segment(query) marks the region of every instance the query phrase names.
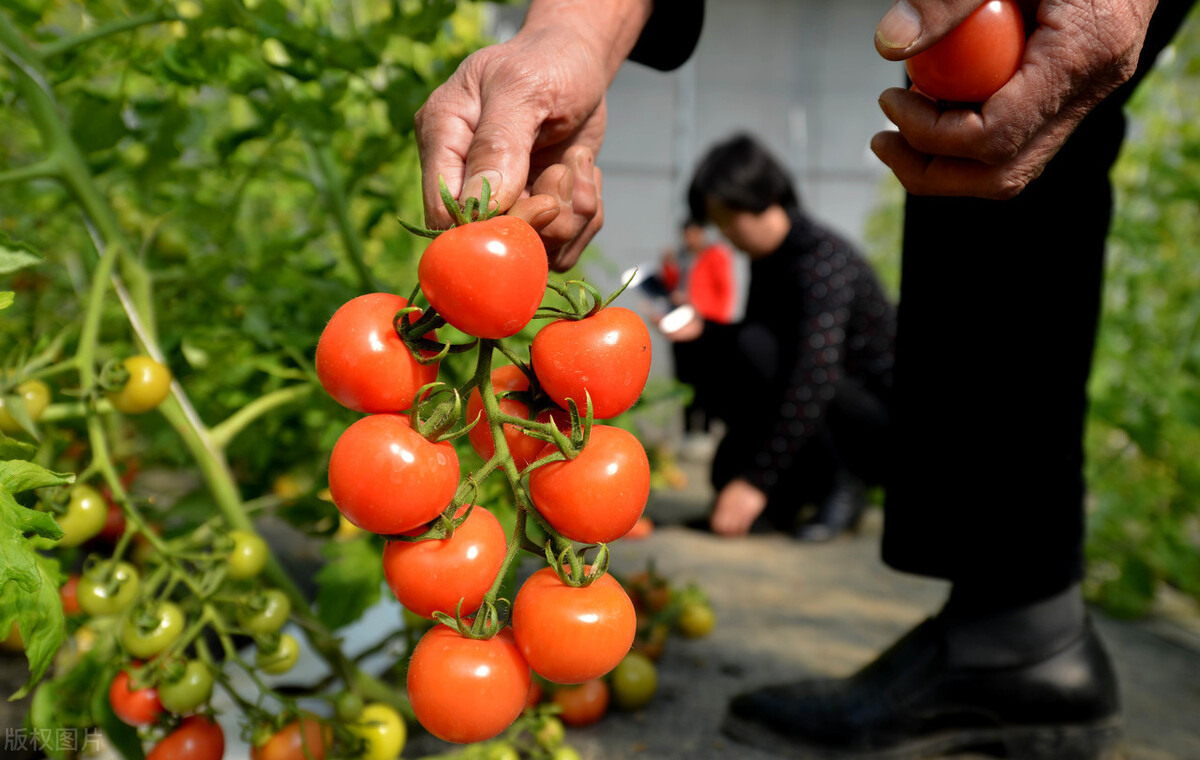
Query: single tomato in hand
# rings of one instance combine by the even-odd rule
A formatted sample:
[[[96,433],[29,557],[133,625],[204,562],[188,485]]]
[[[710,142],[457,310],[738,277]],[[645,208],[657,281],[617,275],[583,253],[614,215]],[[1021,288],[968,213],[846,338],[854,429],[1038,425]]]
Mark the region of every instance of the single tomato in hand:
[[[1022,10],[1017,0],[988,0],[939,41],[905,61],[908,75],[918,90],[934,99],[963,103],[982,103],[1007,83],[1020,67],[1026,40]]]

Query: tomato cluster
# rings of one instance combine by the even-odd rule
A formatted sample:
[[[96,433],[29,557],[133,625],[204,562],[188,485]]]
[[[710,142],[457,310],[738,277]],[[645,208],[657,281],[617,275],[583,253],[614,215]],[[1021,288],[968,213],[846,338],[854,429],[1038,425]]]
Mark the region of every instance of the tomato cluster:
[[[650,374],[651,350],[647,326],[631,311],[612,305],[587,284],[550,282],[545,250],[535,230],[519,219],[478,212],[488,206],[479,202],[455,209],[459,225],[435,235],[418,266],[419,289],[409,299],[377,292],[351,300],[336,311],[318,342],[316,369],[323,387],[341,405],[364,414],[339,437],[329,460],[329,493],[345,521],[385,538],[383,561],[387,584],[408,612],[436,622],[413,647],[406,685],[415,716],[430,733],[461,744],[489,739],[508,728],[524,709],[535,678],[558,684],[583,684],[607,675],[628,656],[637,630],[636,609],[622,585],[606,572],[608,543],[626,535],[640,519],[649,495],[651,466],[637,437],[615,424],[593,424],[622,414],[636,403]],[[518,509],[515,524],[507,532],[487,503],[479,503],[479,483],[497,471],[506,477]],[[509,608],[497,598],[503,579],[524,551],[541,557],[547,565],[524,579]],[[463,387],[451,388],[439,381],[439,366],[450,352],[477,351],[475,373]],[[533,336],[527,360],[507,340],[538,319],[548,320]],[[485,464],[473,473],[461,473],[456,440],[470,446]],[[568,304],[561,308],[542,304],[551,290]],[[439,333],[467,336],[469,343],[440,342]],[[508,362],[492,366],[496,354]],[[429,307],[414,305],[422,295]]]

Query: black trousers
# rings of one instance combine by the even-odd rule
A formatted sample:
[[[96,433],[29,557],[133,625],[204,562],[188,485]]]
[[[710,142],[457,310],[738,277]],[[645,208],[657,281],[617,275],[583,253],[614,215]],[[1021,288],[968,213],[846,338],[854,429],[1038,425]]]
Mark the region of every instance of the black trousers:
[[[1159,4],[1135,77],[1091,112],[1041,176],[1014,200],[998,202],[975,199],[909,197],[906,203],[892,427],[894,460],[887,478],[883,560],[895,569],[964,583],[985,584],[994,577],[1015,596],[1033,598],[1065,588],[1082,576],[1084,520],[1083,436],[1087,405],[1086,391],[1101,304],[1106,239],[1113,207],[1109,173],[1125,134],[1124,103],[1178,27],[1192,3],[1166,0]]]

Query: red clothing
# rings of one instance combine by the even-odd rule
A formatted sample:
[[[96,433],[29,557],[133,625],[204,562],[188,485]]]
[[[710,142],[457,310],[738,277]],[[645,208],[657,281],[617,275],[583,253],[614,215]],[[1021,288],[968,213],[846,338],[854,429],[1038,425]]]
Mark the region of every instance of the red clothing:
[[[699,253],[688,272],[688,301],[705,320],[722,323],[729,323],[733,321],[737,298],[733,255],[727,247],[719,243],[713,243]]]

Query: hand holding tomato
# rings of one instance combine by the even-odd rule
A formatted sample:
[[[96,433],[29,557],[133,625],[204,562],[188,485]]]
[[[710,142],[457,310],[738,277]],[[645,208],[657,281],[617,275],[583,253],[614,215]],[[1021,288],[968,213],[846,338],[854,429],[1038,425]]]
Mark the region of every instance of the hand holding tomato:
[[[1019,71],[977,110],[958,108],[946,111],[920,93],[900,88],[887,89],[880,97],[881,109],[900,131],[878,133],[871,142],[874,153],[890,167],[908,191],[918,195],[962,195],[1005,200],[1018,194],[1038,175],[1087,113],[1133,74],[1155,4],[1150,0],[1119,4],[1110,0],[1089,4],[1041,0],[1034,16],[1027,16],[1024,23],[1030,31]],[[935,45],[981,4],[976,0],[899,0],[877,26],[876,49],[888,60],[906,60]]]

